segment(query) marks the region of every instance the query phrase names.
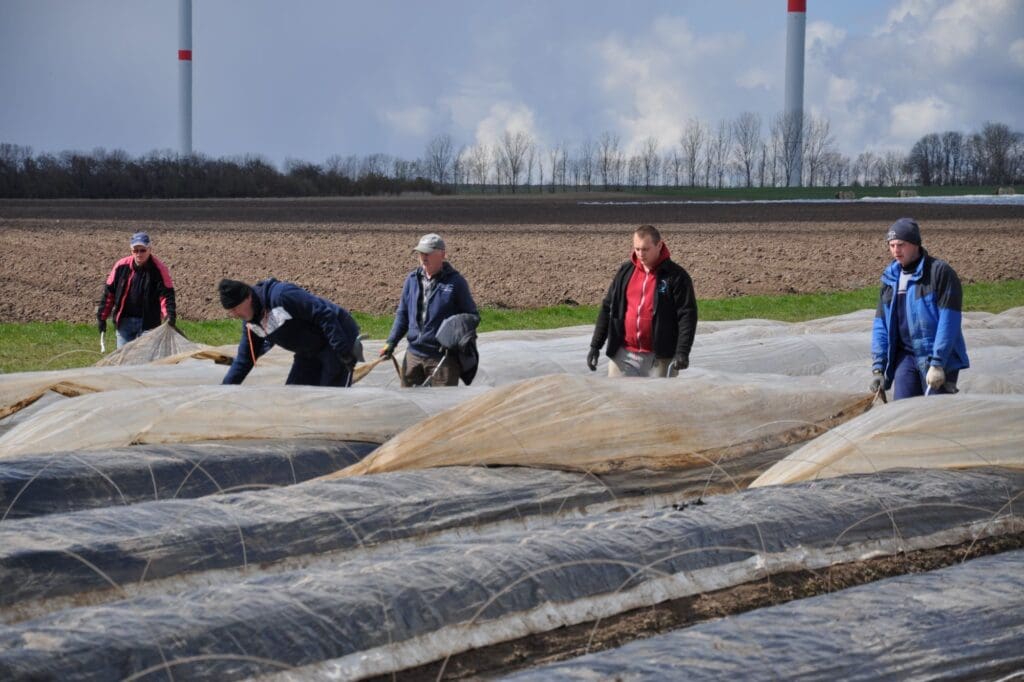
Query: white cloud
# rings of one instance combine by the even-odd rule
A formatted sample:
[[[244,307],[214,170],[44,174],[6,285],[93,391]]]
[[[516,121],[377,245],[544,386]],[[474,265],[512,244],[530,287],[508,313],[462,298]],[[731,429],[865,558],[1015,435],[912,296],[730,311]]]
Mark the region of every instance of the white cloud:
[[[381,115],[385,122],[398,132],[402,134],[416,136],[423,136],[430,133],[434,124],[435,116],[429,108],[422,106],[415,106],[403,109],[395,109],[385,110]]]
[[[845,41],[846,33],[843,29],[824,21],[813,21],[806,24],[806,44],[805,48],[807,53],[826,53],[839,47]]]
[[[476,126],[475,133],[475,143],[493,145],[501,139],[505,132],[525,132],[536,139],[537,135],[535,128],[534,113],[528,106],[520,102],[497,102],[492,105],[487,113]]]
[[[829,108],[841,110],[849,107],[859,99],[861,94],[857,82],[851,78],[845,78],[833,74],[828,76],[826,88],[826,103]]]
[[[1018,66],[1024,68],[1024,38],[1013,41],[1009,48],[1010,59]]]
[[[608,111],[607,118],[614,122],[614,131],[620,134],[623,151],[635,152],[648,137],[657,138],[663,150],[677,143],[687,119],[694,116],[706,117],[710,110],[728,106],[728,117],[736,116],[740,111],[721,98],[722,91],[735,95],[729,86],[738,84],[745,88],[769,89],[774,82],[763,68],[735,63],[744,55],[745,38],[739,33],[707,33],[699,35],[691,29],[686,19],[681,17],[660,17],[653,22],[649,33],[636,36],[628,43],[615,36],[608,37],[595,47],[603,73],[601,82]],[[718,74],[731,71],[742,73],[734,82],[723,81]],[[716,69],[706,68],[713,63]]]
[[[922,99],[913,101],[907,101],[896,104],[891,108],[890,135],[899,140],[903,144],[910,145],[925,134],[941,131],[949,126],[952,116],[951,108],[949,104],[935,96],[929,96]]]
[[[920,19],[931,14],[936,6],[936,0],[903,0],[888,12],[885,22],[874,31],[876,37],[893,33],[898,29],[900,24],[907,20]]]

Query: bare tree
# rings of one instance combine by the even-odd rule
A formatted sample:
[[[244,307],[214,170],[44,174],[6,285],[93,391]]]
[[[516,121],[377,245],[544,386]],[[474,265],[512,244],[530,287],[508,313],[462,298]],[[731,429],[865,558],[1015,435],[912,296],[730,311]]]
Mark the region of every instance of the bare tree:
[[[962,133],[955,131],[947,131],[941,135],[942,159],[942,175],[941,184],[955,185],[959,183],[963,160],[964,137]]]
[[[470,149],[467,163],[469,168],[469,172],[472,182],[480,187],[482,192],[485,188],[487,183],[490,165],[490,151],[486,144],[480,143]]]
[[[617,183],[618,177],[621,171],[619,167],[621,163],[619,148],[619,138],[617,134],[606,131],[601,134],[597,144],[597,164],[600,177],[606,191],[610,189],[612,185]]]
[[[689,186],[696,186],[701,155],[705,143],[706,129],[702,122],[696,118],[690,118],[680,140],[680,144],[683,162],[687,172],[687,182]]]
[[[721,119],[713,136],[709,141],[709,152],[710,172],[716,179],[717,187],[722,189],[731,142],[731,130],[729,124],[725,119]]]
[[[773,136],[777,135],[781,146],[781,154],[780,159],[784,185],[791,186],[796,182],[797,171],[802,160],[803,150],[802,142],[803,138],[803,117],[801,112],[790,112],[779,114],[773,118],[772,125]]]
[[[826,118],[807,114],[804,118],[805,125],[804,136],[804,164],[806,179],[805,186],[815,187],[824,155],[831,150],[833,139],[830,132],[830,121]]]
[[[753,184],[753,174],[756,156],[762,145],[761,138],[761,120],[759,115],[753,112],[743,112],[732,124],[733,137],[735,141],[734,152],[734,159],[741,170],[745,179],[745,186],[750,188]]]
[[[525,169],[527,159],[533,144],[532,138],[529,134],[522,131],[511,132],[506,130],[503,135],[500,143],[497,147],[497,152],[506,175],[507,184],[514,194]]]
[[[642,142],[639,156],[645,189],[650,189],[653,181],[656,185],[660,168],[660,157],[658,151],[658,139],[650,135]]]
[[[449,178],[455,154],[454,143],[451,136],[446,133],[438,135],[431,139],[426,148],[424,158],[425,164],[430,178],[443,187]]]
[[[985,122],[980,135],[980,150],[983,154],[984,166],[984,182],[1001,185],[1010,183],[1018,171],[1020,150],[1022,143],[1022,134],[1011,130],[1008,126],[1002,123]]]
[[[555,193],[557,186],[565,187],[566,183],[567,148],[565,143],[557,143],[550,149],[550,166],[551,170],[550,179],[550,191]]]
[[[595,147],[593,142],[588,138],[580,145],[577,159],[579,179],[589,192],[592,189],[594,176],[595,164]]]
[[[674,147],[666,152],[662,160],[664,182],[678,189],[682,184],[682,175],[684,164],[682,156],[678,149]]]

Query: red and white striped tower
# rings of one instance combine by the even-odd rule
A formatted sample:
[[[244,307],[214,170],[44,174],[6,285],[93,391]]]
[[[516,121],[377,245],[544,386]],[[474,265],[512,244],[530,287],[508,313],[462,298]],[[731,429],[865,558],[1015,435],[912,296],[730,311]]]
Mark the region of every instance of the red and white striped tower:
[[[179,0],[179,48],[178,52],[179,72],[179,132],[180,154],[184,156],[190,156],[192,152],[192,4],[191,0]]]
[[[791,171],[788,186],[802,186],[802,141],[803,119],[804,63],[806,14],[806,0],[788,0],[785,96],[785,105],[784,109],[785,123],[791,135],[796,135],[793,143],[788,148],[791,158]]]

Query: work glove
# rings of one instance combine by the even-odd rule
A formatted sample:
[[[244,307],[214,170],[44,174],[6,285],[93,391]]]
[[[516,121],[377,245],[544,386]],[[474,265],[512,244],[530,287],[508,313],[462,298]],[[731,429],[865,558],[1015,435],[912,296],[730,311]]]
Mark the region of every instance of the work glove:
[[[591,347],[587,357],[587,365],[590,371],[596,371],[599,359],[600,349],[598,348]]]
[[[871,393],[876,393],[882,388],[883,384],[883,376],[881,370],[873,370],[873,377],[869,389]]]
[[[386,343],[383,347],[379,352],[379,358],[390,359],[393,357],[393,348],[390,343]]]
[[[944,369],[942,367],[932,366],[928,370],[926,376],[926,382],[930,389],[934,391],[942,388],[946,381]]]
[[[97,318],[97,326],[99,333],[103,334],[106,330],[107,324],[105,319]]]
[[[678,352],[673,359],[669,369],[670,373],[673,371],[678,372],[687,369],[689,365],[688,356]]]

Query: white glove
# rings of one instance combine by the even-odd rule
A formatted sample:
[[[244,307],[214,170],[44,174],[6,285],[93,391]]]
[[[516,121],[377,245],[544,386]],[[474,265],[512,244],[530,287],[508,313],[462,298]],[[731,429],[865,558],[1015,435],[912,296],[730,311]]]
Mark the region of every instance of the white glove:
[[[926,384],[933,390],[939,390],[945,383],[945,373],[943,367],[931,366],[928,370],[926,376]]]

